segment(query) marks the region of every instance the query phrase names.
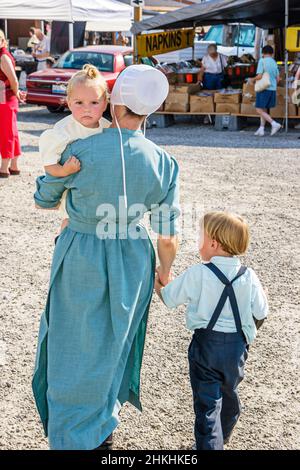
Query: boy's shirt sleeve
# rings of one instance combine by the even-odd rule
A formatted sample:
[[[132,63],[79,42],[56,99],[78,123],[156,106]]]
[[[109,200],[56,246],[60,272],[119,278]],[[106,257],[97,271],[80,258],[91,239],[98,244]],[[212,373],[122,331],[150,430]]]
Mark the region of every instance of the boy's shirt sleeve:
[[[170,308],[174,308],[180,305],[190,303],[195,295],[201,291],[201,276],[198,274],[201,273],[201,269],[197,266],[193,266],[179,276],[171,282],[161,290],[161,294],[165,304]]]
[[[269,310],[268,302],[266,294],[255,272],[251,269],[252,277],[252,282],[251,305],[251,310],[252,314],[257,320],[261,320],[267,317]]]

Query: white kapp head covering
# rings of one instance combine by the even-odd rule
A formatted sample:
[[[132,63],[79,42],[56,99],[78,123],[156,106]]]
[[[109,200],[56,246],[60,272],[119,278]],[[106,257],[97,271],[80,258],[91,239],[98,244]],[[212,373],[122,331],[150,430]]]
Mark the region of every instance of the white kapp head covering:
[[[123,105],[129,108],[130,110],[139,115],[149,115],[156,111],[166,99],[169,89],[169,84],[167,78],[163,73],[151,66],[141,64],[139,65],[133,65],[128,67],[121,73],[117,79],[112,92],[110,101],[112,105]]]
[[[127,67],[118,77],[113,88],[110,99],[112,114],[113,114],[119,131],[123,174],[123,185],[125,206],[127,209],[127,199],[126,182],[125,165],[122,135],[120,127],[114,112],[114,105],[124,105],[136,114],[143,116],[147,116],[155,112],[160,107],[167,97],[169,90],[169,84],[165,75],[157,69],[147,65],[140,64]]]

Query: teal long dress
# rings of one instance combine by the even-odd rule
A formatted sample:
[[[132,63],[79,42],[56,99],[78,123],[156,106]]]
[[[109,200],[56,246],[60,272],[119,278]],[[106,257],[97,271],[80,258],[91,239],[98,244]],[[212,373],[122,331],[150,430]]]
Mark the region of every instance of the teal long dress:
[[[34,397],[51,449],[64,450],[94,449],[106,439],[118,424],[118,412],[122,404],[127,400],[140,410],[140,374],[149,307],[153,290],[155,263],[154,249],[146,229],[141,221],[145,212],[150,211],[151,225],[156,233],[171,235],[178,233],[179,200],[178,167],[176,161],[160,148],[144,137],[141,131],[122,130],[126,172],[128,207],[124,210],[122,170],[118,130],[109,127],[102,133],[73,143],[67,147],[62,157],[62,163],[71,155],[75,155],[81,162],[81,172],[65,178],[54,178],[47,174],[37,178],[37,189],[34,196],[36,204],[43,208],[57,207],[63,193],[68,188],[66,206],[70,221],[59,237],[54,251],[48,297],[41,319],[33,384]]]

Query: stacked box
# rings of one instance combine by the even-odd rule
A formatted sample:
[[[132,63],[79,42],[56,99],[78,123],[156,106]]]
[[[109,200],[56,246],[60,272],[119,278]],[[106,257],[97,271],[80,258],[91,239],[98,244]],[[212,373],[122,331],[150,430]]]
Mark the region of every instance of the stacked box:
[[[165,111],[172,112],[188,112],[189,110],[189,95],[182,94],[176,93],[169,93],[169,94],[165,102]]]
[[[191,95],[190,98],[190,112],[193,113],[204,113],[209,114],[214,112],[215,110],[214,101],[214,97],[213,93],[207,92],[202,92],[195,95]]]
[[[241,101],[241,92],[240,90],[234,91],[229,91],[225,90],[224,92],[216,92],[214,96],[214,99],[215,103],[228,104],[226,103],[235,104],[239,104]]]
[[[172,112],[189,112],[189,102],[188,85],[181,84],[183,85],[170,85],[169,89],[169,93],[166,99],[164,107],[165,111]]]
[[[276,118],[284,118],[285,116],[285,105],[277,105],[276,107],[271,109],[270,112],[271,117]],[[293,104],[289,104],[288,107],[288,116],[290,117],[297,116],[297,107]]]
[[[257,115],[255,107],[255,102],[247,103],[242,102],[241,107],[241,114],[246,116],[248,115],[253,116]]]
[[[256,101],[256,95],[255,88],[254,84],[246,83],[243,85],[242,98],[242,103],[245,104],[250,104]]]
[[[221,114],[240,114],[240,110],[241,106],[240,104],[232,103],[217,103],[216,106],[216,113]]]
[[[214,101],[216,104],[216,112],[221,113],[240,114],[241,90],[225,90],[220,92],[215,93],[214,97]]]

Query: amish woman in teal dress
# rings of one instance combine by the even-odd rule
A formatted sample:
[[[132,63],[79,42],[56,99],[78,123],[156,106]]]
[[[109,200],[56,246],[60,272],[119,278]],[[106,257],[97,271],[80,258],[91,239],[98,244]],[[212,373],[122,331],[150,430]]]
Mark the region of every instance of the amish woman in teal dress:
[[[141,65],[128,67],[118,78],[111,98],[113,119],[112,127],[86,139],[76,141],[67,147],[62,157],[62,164],[74,154],[81,162],[81,171],[65,178],[56,178],[47,174],[37,179],[37,188],[34,198],[37,206],[44,209],[58,208],[63,192],[68,188],[66,206],[70,221],[59,237],[54,251],[48,297],[41,319],[33,386],[36,403],[51,449],[85,450],[99,448],[119,423],[118,413],[122,404],[127,400],[140,410],[140,373],[149,307],[153,290],[155,266],[154,250],[146,229],[141,220],[146,212],[150,212],[152,229],[158,234],[159,277],[163,285],[167,283],[177,248],[178,218],[179,212],[178,167],[176,161],[160,148],[145,138],[140,128],[146,116],[157,109],[165,99],[168,87],[165,76],[151,67]]]

